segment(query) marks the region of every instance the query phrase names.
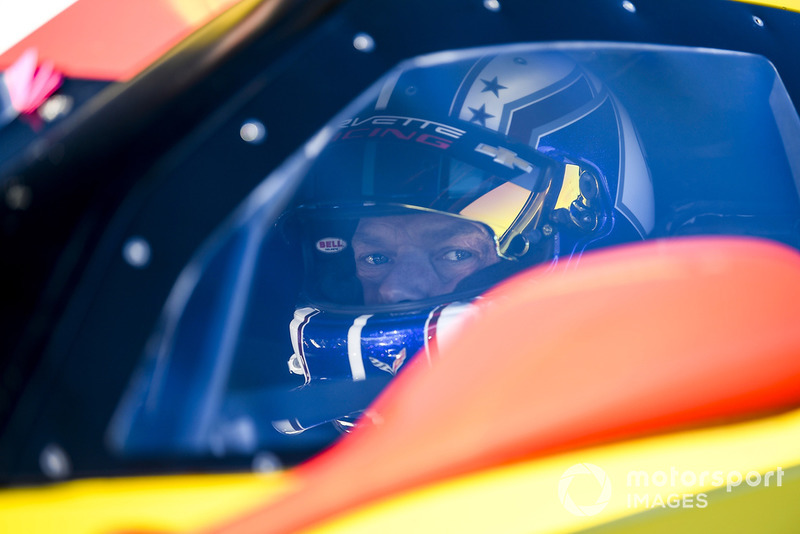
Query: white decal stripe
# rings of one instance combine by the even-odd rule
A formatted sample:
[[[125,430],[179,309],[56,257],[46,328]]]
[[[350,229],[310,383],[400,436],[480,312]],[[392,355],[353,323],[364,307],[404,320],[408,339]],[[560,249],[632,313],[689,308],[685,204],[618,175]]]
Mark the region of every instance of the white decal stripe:
[[[397,83],[399,79],[400,73],[398,72],[397,74],[388,79],[382,88],[375,106],[375,110],[382,110],[387,108],[390,99]]]
[[[351,372],[354,381],[364,380],[366,376],[361,348],[361,333],[367,321],[372,315],[370,314],[357,317],[348,332],[347,339],[348,355]]]
[[[619,183],[616,201],[619,210],[644,238],[652,231],[655,225],[655,212],[652,181],[645,159],[640,147],[637,133],[629,116],[625,109],[618,105],[617,110],[622,144],[620,158]]]

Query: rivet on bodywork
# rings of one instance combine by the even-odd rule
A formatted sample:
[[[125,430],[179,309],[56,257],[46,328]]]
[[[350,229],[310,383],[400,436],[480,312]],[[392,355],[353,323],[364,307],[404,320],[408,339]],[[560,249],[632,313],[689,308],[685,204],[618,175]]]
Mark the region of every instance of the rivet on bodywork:
[[[359,33],[354,37],[353,41],[353,45],[356,50],[363,52],[370,52],[374,50],[375,46],[375,42],[373,38],[368,34],[364,33]]]
[[[493,12],[497,12],[500,11],[501,6],[499,0],[484,0],[483,4],[486,9]]]
[[[260,121],[253,119],[249,119],[241,125],[239,132],[241,139],[250,144],[260,144],[266,138],[267,132],[266,127]]]
[[[636,7],[632,2],[628,0],[624,0],[621,5],[627,11],[631,13],[635,13],[636,11]]]
[[[67,95],[56,94],[52,96],[41,105],[38,109],[39,116],[46,122],[51,122],[66,115],[72,110],[74,103],[74,99]]]
[[[14,183],[5,190],[5,201],[8,207],[14,210],[26,210],[31,204],[33,195],[30,186]]]
[[[759,17],[754,15],[752,18],[756,26],[760,27],[764,27],[764,20]]]
[[[254,456],[252,463],[252,471],[259,473],[270,473],[282,469],[283,466],[279,458],[274,454],[270,452],[260,452]]]
[[[70,475],[72,469],[70,460],[63,448],[56,444],[50,443],[44,447],[39,456],[39,462],[41,470],[48,478],[55,479],[62,479]]]
[[[144,238],[136,236],[128,239],[123,246],[122,254],[125,261],[134,268],[143,268],[148,265],[151,257],[151,249],[149,243]]]

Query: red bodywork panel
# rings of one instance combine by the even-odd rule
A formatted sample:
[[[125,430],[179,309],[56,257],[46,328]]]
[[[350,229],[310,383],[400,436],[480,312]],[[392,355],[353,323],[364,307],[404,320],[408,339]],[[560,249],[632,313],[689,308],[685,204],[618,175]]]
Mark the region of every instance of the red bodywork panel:
[[[4,70],[30,48],[35,48],[42,60],[52,61],[57,69],[67,77],[89,79],[127,81],[150,65],[167,51],[187,37],[194,30],[238,1],[228,0],[209,2],[212,6],[205,6],[196,2],[197,8],[180,10],[181,2],[164,0],[138,0],[134,2],[116,2],[105,0],[79,0],[5,52],[0,57],[0,71]]]

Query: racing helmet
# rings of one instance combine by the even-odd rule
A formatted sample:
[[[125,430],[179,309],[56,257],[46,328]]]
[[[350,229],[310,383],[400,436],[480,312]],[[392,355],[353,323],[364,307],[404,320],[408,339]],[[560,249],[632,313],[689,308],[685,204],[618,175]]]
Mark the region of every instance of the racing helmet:
[[[305,269],[303,293],[290,328],[294,350],[288,366],[309,384],[319,380],[363,380],[373,374],[394,374],[418,352],[435,358],[435,345],[457,320],[488,287],[531,265],[577,260],[588,249],[645,238],[654,226],[653,189],[644,154],[631,121],[623,106],[575,54],[528,45],[436,54],[405,62],[381,80],[368,103],[352,110],[336,126],[307,174],[295,207],[282,220],[288,240],[302,244]],[[365,226],[384,220],[384,232],[404,233],[407,239],[418,240],[419,233],[405,231],[407,221],[428,229],[447,222],[486,236],[493,255],[451,284],[427,291],[399,293],[405,298],[378,298],[361,271],[360,263],[390,265],[395,259],[376,243],[377,254],[360,246]],[[474,250],[451,252],[449,259],[474,258]],[[405,283],[414,285],[420,278],[410,268]],[[300,431],[304,425],[297,423],[286,431]]]

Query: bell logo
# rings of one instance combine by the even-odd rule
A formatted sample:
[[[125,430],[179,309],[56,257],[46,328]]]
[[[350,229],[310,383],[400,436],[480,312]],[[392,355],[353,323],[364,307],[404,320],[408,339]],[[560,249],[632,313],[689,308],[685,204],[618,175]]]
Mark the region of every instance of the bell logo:
[[[316,249],[321,252],[331,254],[340,252],[347,247],[347,243],[343,239],[335,237],[330,237],[321,239],[316,242]]]
[[[582,463],[573,465],[562,474],[558,487],[559,499],[567,511],[577,516],[592,516],[601,512],[607,505],[611,496],[611,483],[604,470],[594,464]],[[592,478],[596,479],[591,484],[591,489],[587,489],[581,484],[582,491],[578,492],[576,488],[577,484],[573,484],[574,480],[583,482]],[[579,494],[578,503],[573,499],[573,494]],[[596,499],[592,502],[596,494]]]

